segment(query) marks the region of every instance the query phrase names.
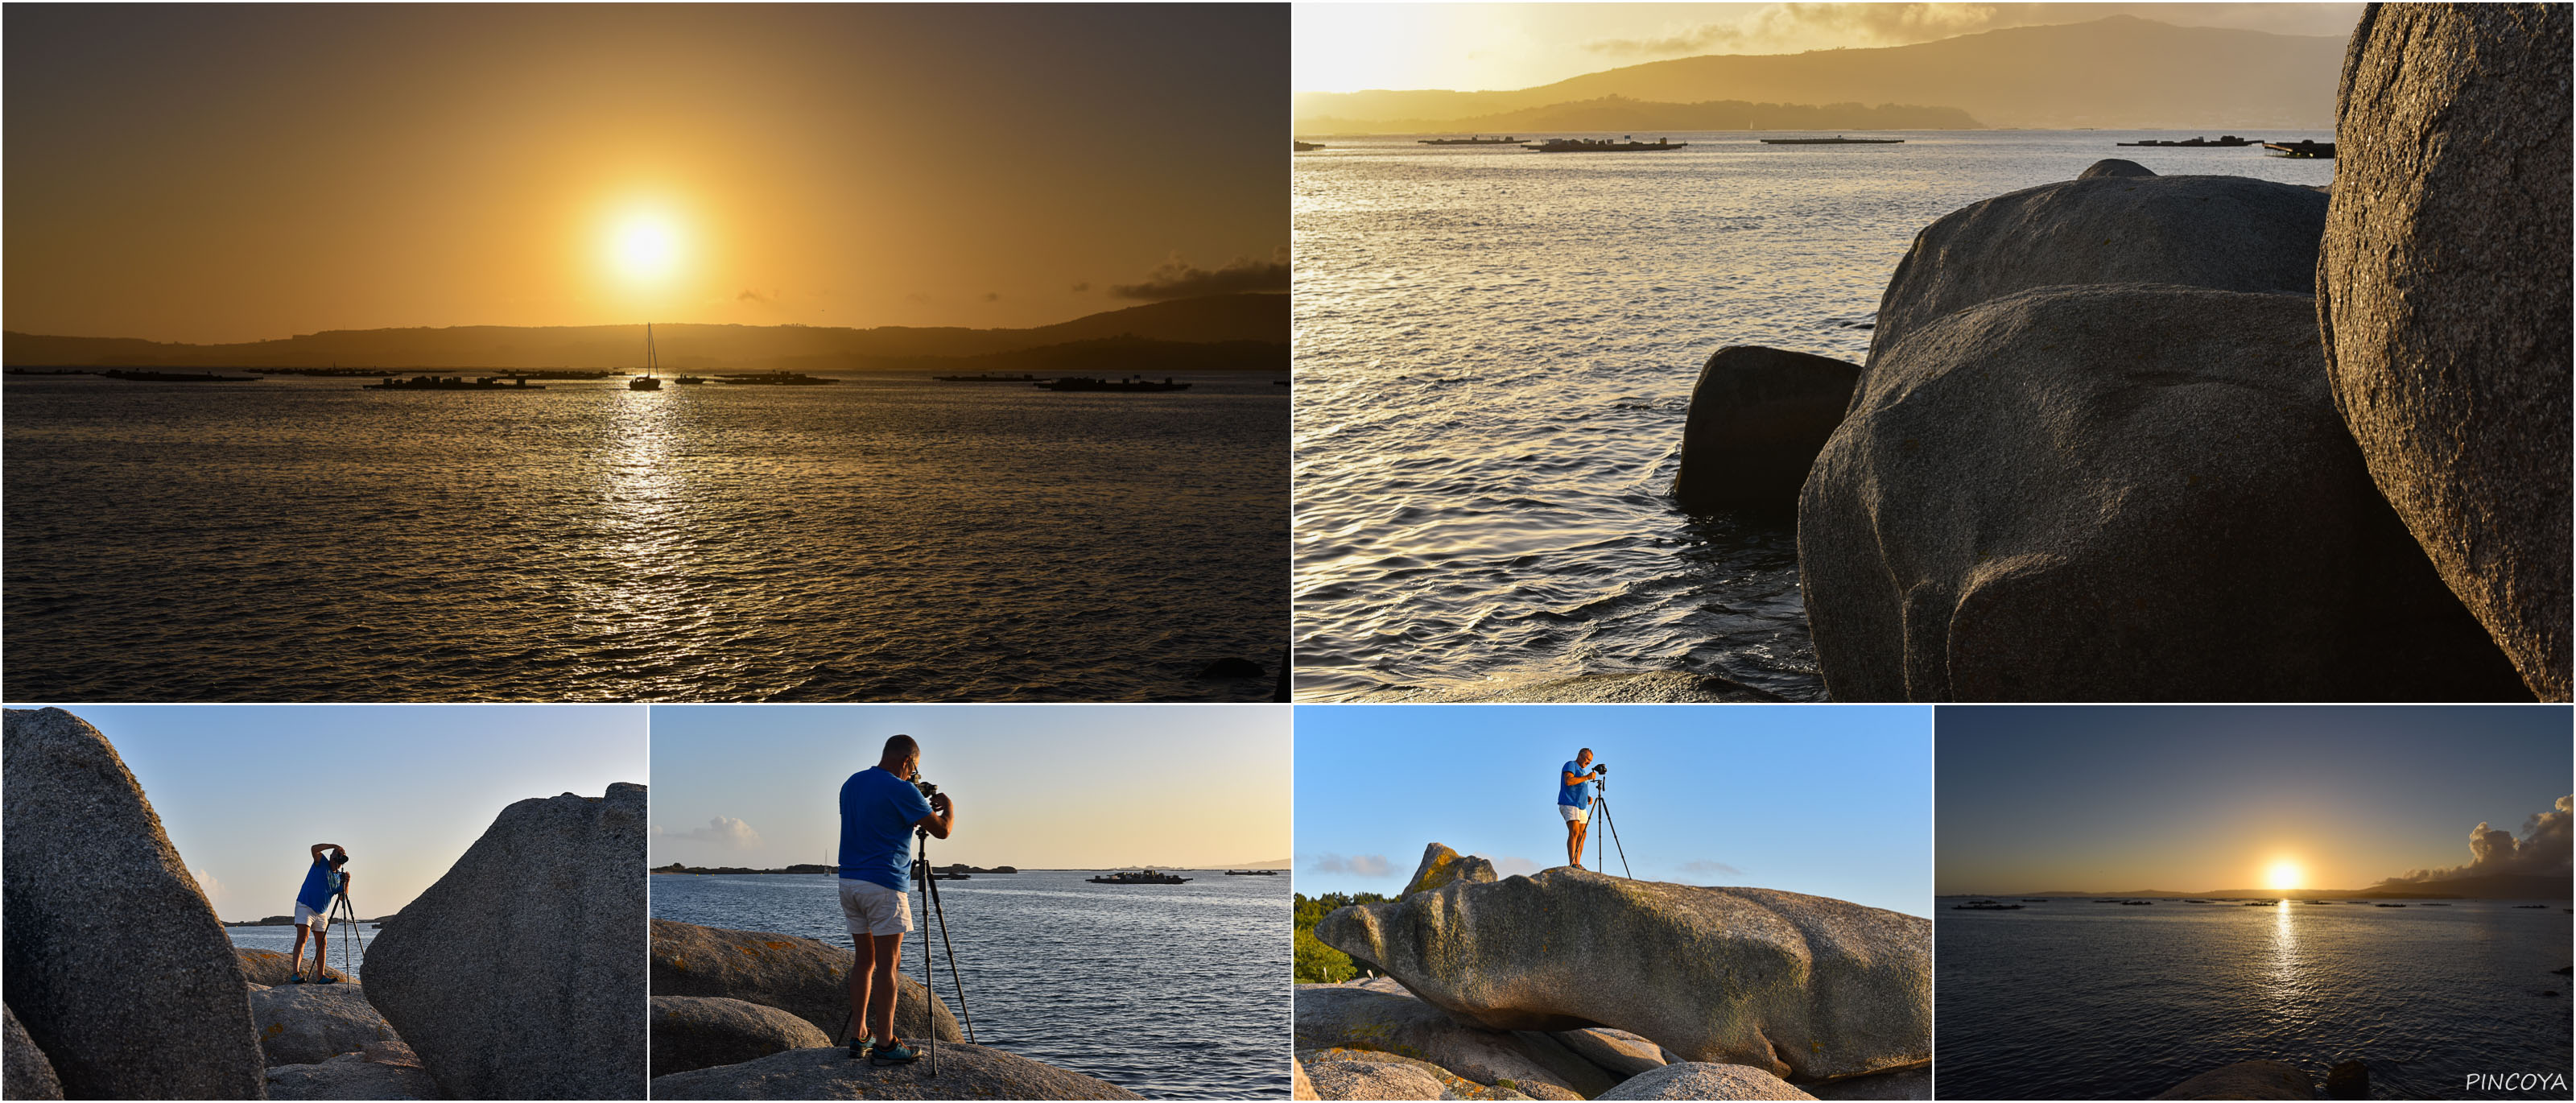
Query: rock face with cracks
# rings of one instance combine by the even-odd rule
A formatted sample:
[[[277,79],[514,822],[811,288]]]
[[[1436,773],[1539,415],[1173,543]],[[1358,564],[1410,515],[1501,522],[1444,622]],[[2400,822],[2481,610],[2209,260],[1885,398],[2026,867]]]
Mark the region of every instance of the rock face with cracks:
[[[2314,1084],[2308,1073],[2298,1067],[2277,1061],[2255,1060],[2232,1064],[2197,1075],[2152,1098],[2159,1100],[2310,1100],[2315,1098]]]
[[[2336,179],[2317,269],[2317,309],[2335,398],[2375,480],[2451,588],[2494,636],[2537,697],[2570,699],[2571,298],[2570,8],[2563,4],[2370,4],[2350,39],[2338,101]]]
[[[394,1031],[368,1000],[359,984],[287,984],[251,992],[250,1006],[267,1066],[316,1064],[340,1054],[360,1051],[370,1044],[396,1039]]]
[[[651,1096],[658,1099],[721,1100],[959,1099],[1124,1100],[1143,1098],[1105,1081],[968,1042],[937,1045],[938,1075],[932,1077],[929,1058],[904,1066],[874,1067],[865,1061],[850,1061],[844,1048],[797,1049],[746,1062],[657,1077],[651,1083]]]
[[[2171,284],[2238,292],[2313,294],[2319,241],[2326,219],[2327,197],[2309,188],[2232,176],[2100,176],[2039,186],[1985,200],[1944,216],[1920,232],[1883,293],[1867,364],[1874,371],[1890,349],[1933,320],[1979,304],[2038,287],[2111,284]]]
[[[63,1098],[61,1085],[48,1060],[27,1034],[13,1013],[0,1008],[0,1016],[5,1016],[5,1047],[0,1047],[0,1054],[5,1054],[5,1064],[0,1064],[0,1095],[12,1100],[59,1100]]]
[[[267,1070],[267,1099],[276,1100],[442,1100],[436,1081],[420,1067],[370,1061],[361,1053],[342,1054],[317,1063],[275,1066]]]
[[[1784,515],[1795,511],[1800,488],[1816,455],[1842,419],[1860,371],[1859,365],[1816,355],[1755,346],[1730,346],[1718,349],[1706,361],[1691,394],[1678,471],[1669,491],[1678,507],[1691,512],[1738,510]]]
[[[1741,1065],[1691,1062],[1664,1066],[1624,1082],[1595,1098],[1605,1100],[1812,1100],[1816,1097],[1762,1070]]]
[[[1472,855],[1462,855],[1443,844],[1435,842],[1427,846],[1420,864],[1400,896],[1460,882],[1489,883],[1496,879],[1496,871],[1490,860]]]
[[[2496,700],[2528,696],[2501,652],[2447,590],[2372,484],[2326,392],[2308,297],[2167,286],[2045,287],[1982,303],[1925,323],[1877,352],[1850,414],[1815,463],[1797,522],[1802,589],[1827,692],[1843,701]]]
[[[645,786],[618,783],[596,799],[569,794],[512,803],[451,868],[369,944],[365,973],[367,995],[451,1098],[628,1099],[641,1097],[646,1079]]]
[[[1392,902],[1343,908],[1326,916],[1314,929],[1315,937],[1390,974],[1425,1001],[1490,1030],[1560,1031],[1605,1025],[1645,1037],[1687,1060],[1750,1065],[1797,1080],[1825,1080],[1927,1063],[1931,1057],[1931,924],[1925,919],[1820,897],[1755,888],[1708,888],[1629,880],[1560,867],[1487,885],[1460,884]]]
[[[259,1097],[263,1082],[261,1055],[247,1005],[248,989],[229,939],[131,773],[103,734],[70,712],[7,709],[0,749],[0,929],[0,964],[7,1007],[52,1068],[66,1097],[115,1099],[238,1099]]]
[[[799,1016],[837,1043],[846,1036],[850,1011],[847,984],[854,953],[813,939],[773,933],[714,928],[657,919],[651,922],[651,990],[655,995],[723,997],[778,1008]],[[911,975],[899,973],[894,1030],[902,1040],[962,1041],[964,1036],[951,1010]]]
[[[651,1075],[660,1076],[752,1060],[790,1049],[828,1047],[835,1041],[809,1022],[781,1009],[728,998],[654,995],[651,1008]]]

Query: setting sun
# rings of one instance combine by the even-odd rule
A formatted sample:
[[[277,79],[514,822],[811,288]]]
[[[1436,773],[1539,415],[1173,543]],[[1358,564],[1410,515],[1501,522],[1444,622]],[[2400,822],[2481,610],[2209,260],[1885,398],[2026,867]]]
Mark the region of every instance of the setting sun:
[[[2268,867],[2266,877],[2266,887],[2275,890],[2291,890],[2301,887],[2302,877],[2302,870],[2296,862],[2284,859],[2275,861]]]
[[[629,216],[616,227],[612,239],[612,260],[619,274],[633,280],[657,280],[670,275],[677,266],[681,251],[680,234],[669,219],[655,215]]]

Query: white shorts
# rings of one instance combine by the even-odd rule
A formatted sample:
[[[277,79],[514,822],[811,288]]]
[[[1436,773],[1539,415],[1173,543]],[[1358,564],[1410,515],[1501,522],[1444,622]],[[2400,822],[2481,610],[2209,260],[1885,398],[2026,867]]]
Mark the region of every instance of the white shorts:
[[[903,934],[914,929],[908,894],[863,880],[843,878],[839,881],[840,903],[852,938]]]
[[[1559,804],[1557,806],[1564,820],[1570,823],[1588,823],[1588,809],[1578,806]]]
[[[324,930],[329,921],[326,913],[317,913],[307,905],[298,902],[293,916],[295,925],[311,928],[316,931]]]

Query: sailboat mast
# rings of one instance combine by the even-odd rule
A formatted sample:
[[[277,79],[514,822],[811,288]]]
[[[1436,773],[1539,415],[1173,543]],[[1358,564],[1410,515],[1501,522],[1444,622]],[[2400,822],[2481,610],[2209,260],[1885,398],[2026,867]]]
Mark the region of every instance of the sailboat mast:
[[[647,323],[647,364],[648,374],[656,372],[658,368],[658,360],[652,333],[652,324]]]

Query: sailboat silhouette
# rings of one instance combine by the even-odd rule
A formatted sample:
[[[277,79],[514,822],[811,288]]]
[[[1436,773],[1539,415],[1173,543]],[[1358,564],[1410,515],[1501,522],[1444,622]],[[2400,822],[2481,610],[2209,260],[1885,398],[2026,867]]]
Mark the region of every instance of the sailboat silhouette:
[[[659,391],[663,382],[654,374],[658,368],[658,360],[652,335],[651,324],[648,322],[646,335],[647,357],[646,374],[629,380],[630,390],[643,391]]]

